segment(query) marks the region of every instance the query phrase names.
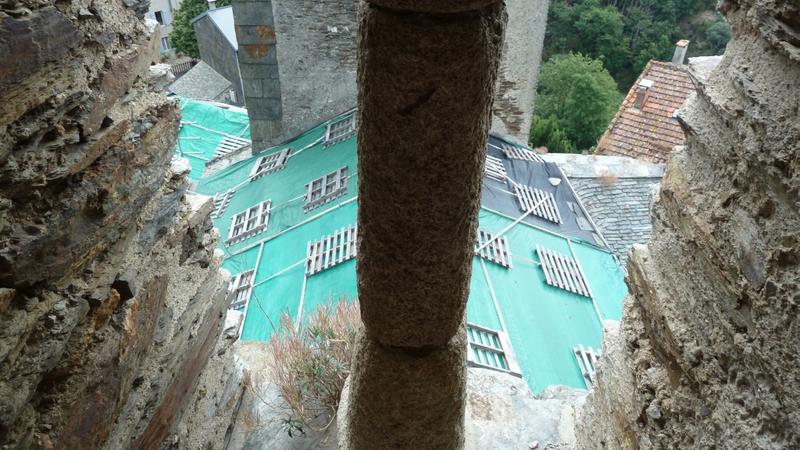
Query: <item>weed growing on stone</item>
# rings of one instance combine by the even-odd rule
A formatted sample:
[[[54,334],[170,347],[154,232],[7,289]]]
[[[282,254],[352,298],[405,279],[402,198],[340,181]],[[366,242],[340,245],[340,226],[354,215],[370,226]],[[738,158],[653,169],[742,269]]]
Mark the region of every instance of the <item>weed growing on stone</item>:
[[[280,324],[280,330],[267,344],[272,356],[269,365],[271,379],[277,386],[285,405],[281,406],[283,427],[290,436],[303,436],[307,430],[324,431],[335,419],[343,386],[349,373],[357,333],[361,325],[358,303],[341,300],[334,305],[325,305],[314,311],[306,322],[297,327],[288,315],[283,315]]]

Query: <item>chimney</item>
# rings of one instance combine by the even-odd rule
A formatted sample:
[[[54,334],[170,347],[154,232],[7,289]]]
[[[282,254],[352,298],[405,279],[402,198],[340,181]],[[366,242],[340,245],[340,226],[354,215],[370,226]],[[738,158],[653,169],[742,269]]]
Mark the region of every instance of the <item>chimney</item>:
[[[648,79],[642,79],[639,84],[638,90],[636,96],[634,107],[641,110],[645,104],[646,101],[649,95],[649,89],[653,86],[653,81]]]
[[[690,41],[683,39],[676,43],[676,45],[672,59],[672,63],[678,65],[683,65]]]
[[[208,6],[208,10],[212,10],[216,9],[216,0],[207,0]]]

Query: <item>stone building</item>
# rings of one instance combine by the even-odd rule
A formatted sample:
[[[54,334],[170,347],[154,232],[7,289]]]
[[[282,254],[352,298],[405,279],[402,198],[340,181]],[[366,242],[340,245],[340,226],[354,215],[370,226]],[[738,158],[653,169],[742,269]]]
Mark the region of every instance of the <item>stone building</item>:
[[[585,389],[591,382],[579,349],[591,358],[600,341],[603,319],[617,320],[619,302],[627,291],[621,269],[557,164],[546,162],[530,150],[491,136],[487,145],[487,162],[479,220],[482,233],[476,248],[496,235],[498,240],[476,254],[467,311],[469,338],[476,346],[496,338],[493,353],[474,346],[469,356],[471,364],[523,377],[536,394],[555,384]],[[223,265],[231,272],[236,299],[231,308],[244,311],[243,341],[265,341],[274,335],[271,323],[279,323],[283,311],[299,322],[321,305],[345,299],[352,301],[357,295],[355,265],[356,214],[358,210],[355,123],[352,111],[335,117],[270,150],[238,159],[220,170],[202,169],[202,162],[222,153],[227,141],[222,129],[234,134],[247,117],[203,102],[188,102],[184,121],[202,120],[197,126],[185,125],[178,138],[193,148],[180,154],[192,160],[198,182],[196,191],[216,198],[215,225],[226,238],[219,245],[226,257]],[[575,263],[565,283],[550,278],[548,249]],[[525,216],[528,194],[533,199],[548,198],[546,205]],[[255,206],[263,217],[251,227],[239,224]],[[327,187],[329,174],[334,174],[336,187]]]
[[[160,32],[160,52],[164,55],[175,56],[175,51],[170,41],[170,35],[172,31],[172,23],[175,9],[180,8],[181,0],[151,0],[148,11],[145,15],[145,17],[155,21],[159,24]]]
[[[294,2],[279,0],[237,1],[233,5],[239,43],[242,50],[238,54],[247,107],[251,119],[254,147],[258,151],[282,142],[351,107],[356,100],[356,39],[358,2],[351,0],[335,0]],[[523,145],[527,143],[547,15],[548,0],[508,0],[507,4],[509,20],[503,48],[503,59],[498,73],[497,92],[494,103],[492,129]]]
[[[201,60],[231,83],[232,91],[228,96],[229,103],[236,105],[244,105],[244,99],[241,73],[237,57],[239,48],[234,27],[232,6],[216,8],[211,8],[202,14],[192,19],[192,23],[197,39]]]

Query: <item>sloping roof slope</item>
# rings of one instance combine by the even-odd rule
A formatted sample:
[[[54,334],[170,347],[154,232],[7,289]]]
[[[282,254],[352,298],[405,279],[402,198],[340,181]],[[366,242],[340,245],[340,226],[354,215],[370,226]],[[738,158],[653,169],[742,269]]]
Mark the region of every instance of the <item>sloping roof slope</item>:
[[[619,110],[600,139],[595,154],[626,156],[654,163],[662,163],[666,161],[673,146],[682,145],[685,140],[685,134],[674,116],[675,112],[695,89],[688,72],[687,66],[651,60],[628,93]],[[652,81],[646,100],[641,108],[636,108],[635,103],[640,84],[644,80]]]
[[[649,241],[651,233],[651,207],[657,193],[664,170],[663,165],[648,163],[624,157],[596,155],[550,154],[543,156],[545,160],[556,162],[567,176],[571,185],[613,252],[617,255],[624,267],[628,253],[634,244],[644,244]]]
[[[234,50],[238,50],[238,44],[235,32],[234,21],[232,9],[232,6],[225,6],[209,10],[191,20],[192,24],[206,16],[210,19],[225,37]]]
[[[225,95],[231,88],[232,84],[210,66],[203,61],[199,61],[195,66],[173,82],[167,88],[167,90],[179,96],[195,100],[208,101],[222,101]]]

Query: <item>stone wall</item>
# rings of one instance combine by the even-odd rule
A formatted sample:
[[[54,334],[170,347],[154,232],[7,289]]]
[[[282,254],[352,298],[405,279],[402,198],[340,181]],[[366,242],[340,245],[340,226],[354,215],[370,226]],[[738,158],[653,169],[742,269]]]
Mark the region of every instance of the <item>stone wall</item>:
[[[527,145],[532,118],[539,68],[541,62],[549,4],[549,0],[506,0],[509,17],[492,112],[492,131],[503,135],[520,144]]]
[[[800,6],[792,0],[727,0],[719,4],[732,27],[734,35],[718,68],[699,85],[678,116],[688,136],[686,146],[672,153],[654,213],[653,236],[648,247],[635,247],[628,264],[632,295],[626,301],[621,326],[607,335],[597,384],[578,423],[578,442],[582,448],[800,448],[800,394],[797,365],[800,355],[800,155]]]
[[[354,107],[356,102],[356,42],[358,1],[348,0],[234,0],[234,7],[240,47],[239,57],[255,149],[265,148],[297,135],[325,120]],[[539,65],[541,58],[549,0],[508,0],[509,22],[494,102],[492,129],[522,143],[527,144]]]
[[[7,2],[0,6],[0,43],[0,120],[0,448],[156,448],[171,429],[218,339],[227,296],[215,249],[217,235],[208,218],[212,205],[210,198],[187,195],[186,166],[171,163],[179,117],[178,105],[155,93],[147,76],[149,63],[158,57],[159,37],[154,28],[146,29],[141,19],[148,2],[99,0],[54,3],[34,1]]]

